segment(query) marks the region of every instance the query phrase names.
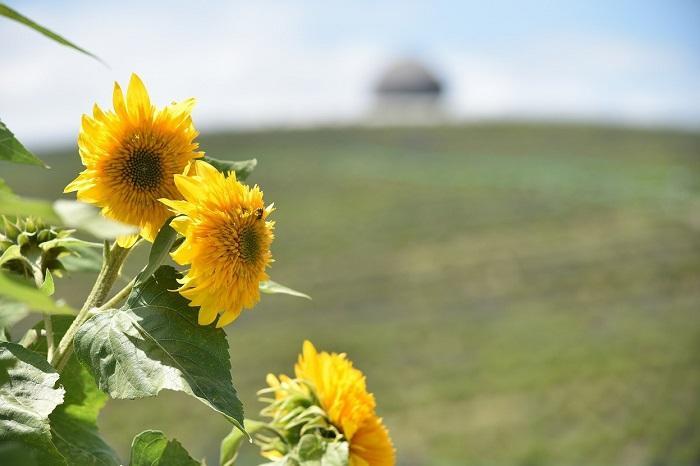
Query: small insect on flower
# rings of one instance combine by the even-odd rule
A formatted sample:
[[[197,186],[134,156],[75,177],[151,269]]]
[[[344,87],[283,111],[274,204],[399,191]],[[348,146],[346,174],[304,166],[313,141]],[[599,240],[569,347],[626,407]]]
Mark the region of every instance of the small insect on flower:
[[[286,438],[299,438],[299,430],[304,431],[323,424],[310,415],[316,411],[307,406],[317,402],[332,430],[319,427],[325,431],[320,433],[323,438],[330,438],[333,430],[339,432],[343,440],[349,443],[349,466],[393,466],[395,462],[395,451],[387,429],[375,411],[376,405],[374,396],[367,391],[365,377],[344,354],[318,352],[311,342],[305,341],[295,369],[296,380],[283,375],[278,378],[271,374],[267,378],[269,388],[259,393],[274,393],[274,398],[261,414],[274,418],[271,424],[277,431],[285,434],[287,429],[294,429],[293,435],[282,435]],[[276,443],[263,446],[263,451],[269,458],[276,458],[288,453],[288,451],[275,451]]]
[[[205,161],[194,161],[194,175],[175,175],[175,183],[184,200],[161,199],[176,214],[182,214],[174,219],[171,224],[176,231],[184,236],[185,240],[171,256],[178,264],[191,266],[180,282],[182,285],[178,292],[191,301],[191,306],[200,306],[198,321],[201,325],[209,325],[220,315],[216,324],[219,328],[238,318],[243,308],[252,308],[260,299],[259,282],[269,279],[265,271],[272,261],[270,246],[273,239],[274,222],[266,220],[273,209],[272,205],[265,207],[262,192],[257,185],[251,188],[238,182],[234,171],[225,176]]]
[[[181,199],[173,178],[175,174],[180,174],[192,159],[203,156],[194,140],[198,134],[193,125],[190,115],[195,101],[190,99],[158,109],[152,105],[145,86],[137,75],[132,74],[125,99],[120,86],[115,82],[113,97],[114,111],[103,111],[95,104],[92,118],[84,114],[78,141],[80,157],[86,169],[66,187],[64,192],[77,191],[77,199],[102,207],[102,214],[117,221],[140,227],[142,236],[151,242],[170,213],[158,198]]]

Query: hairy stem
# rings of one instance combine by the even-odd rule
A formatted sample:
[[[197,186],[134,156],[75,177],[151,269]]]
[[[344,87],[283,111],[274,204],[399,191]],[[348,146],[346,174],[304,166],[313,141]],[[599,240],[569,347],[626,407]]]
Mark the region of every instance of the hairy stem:
[[[117,293],[111,298],[106,302],[100,306],[99,310],[104,310],[116,307],[118,305],[128,296],[136,282],[136,278],[134,278]]]
[[[103,303],[117,278],[121,267],[130,251],[130,248],[123,248],[116,243],[110,248],[108,243],[105,242],[103,254],[103,261],[101,269],[91,291],[81,309],[61,340],[50,362],[58,371],[62,370],[72,353],[73,347],[72,342],[79,328],[87,319],[92,308],[99,306]]]
[[[43,318],[45,334],[47,345],[47,359],[49,362],[52,360],[55,347],[51,316],[46,313]],[[45,277],[41,267],[37,265],[32,265],[32,272],[36,287],[42,289],[46,277]]]
[[[53,359],[55,345],[52,324],[51,316],[44,314],[44,328],[46,333],[47,347],[47,360],[50,361]]]

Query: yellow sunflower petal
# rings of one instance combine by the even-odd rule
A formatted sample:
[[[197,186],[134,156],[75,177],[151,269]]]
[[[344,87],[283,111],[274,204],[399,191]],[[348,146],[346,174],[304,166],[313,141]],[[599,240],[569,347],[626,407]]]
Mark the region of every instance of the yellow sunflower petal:
[[[105,115],[104,113],[96,103],[93,106],[93,118],[96,120],[103,120],[105,119]]]
[[[210,324],[213,322],[217,315],[216,309],[208,308],[209,309],[200,308],[198,315],[198,324],[205,326]]]
[[[177,114],[184,114],[189,116],[193,109],[196,103],[196,99],[190,98],[180,102],[173,102],[169,107],[172,113]]]
[[[90,182],[89,177],[85,175],[85,171],[80,174],[64,188],[63,192],[68,193],[79,190],[81,187],[85,186],[85,184]]]
[[[188,229],[192,222],[188,217],[184,216],[180,216],[173,219],[170,223],[170,225],[174,230],[183,235],[185,235]]]
[[[197,159],[194,163],[197,176],[200,176],[212,180],[223,180],[219,177],[220,173],[213,166],[206,162]],[[230,172],[228,179],[236,181],[235,172]]]
[[[133,235],[124,235],[117,237],[117,243],[120,247],[125,248],[131,248],[136,242],[139,238],[139,235],[135,234],[131,234]]]
[[[217,322],[216,327],[219,328],[223,327],[229,324],[235,320],[240,315],[240,311],[236,312],[232,311],[227,311],[222,314]]]
[[[127,107],[130,114],[139,116],[143,118],[152,115],[152,112],[149,95],[142,81],[135,73],[132,73],[127,92]]]
[[[125,101],[121,88],[116,81],[114,85],[113,98],[113,103],[114,109],[117,114],[120,118],[124,120],[128,119]]]
[[[201,184],[196,180],[192,177],[181,175],[174,175],[174,182],[181,195],[189,202],[194,202],[202,190]]]
[[[395,450],[388,432],[381,419],[374,415],[368,418],[360,427],[355,434],[350,444],[350,466],[393,466],[396,460],[395,455]]]

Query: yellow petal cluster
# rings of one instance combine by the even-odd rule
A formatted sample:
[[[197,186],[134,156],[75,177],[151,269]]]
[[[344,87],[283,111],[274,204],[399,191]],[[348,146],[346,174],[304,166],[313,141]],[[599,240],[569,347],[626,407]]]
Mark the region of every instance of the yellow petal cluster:
[[[382,421],[375,413],[376,403],[373,395],[367,391],[365,376],[361,371],[355,368],[345,354],[318,352],[311,342],[305,340],[302,352],[295,367],[295,374],[297,379],[306,381],[312,388],[329,420],[343,435],[350,445],[350,466],[393,466],[395,462],[395,451],[388,432]],[[268,376],[268,382],[272,388],[280,387],[275,376]],[[277,398],[284,397],[285,393],[280,393],[278,388]],[[290,380],[281,375],[279,380]]]
[[[133,73],[125,97],[119,85],[115,83],[113,95],[114,111],[104,111],[95,104],[92,117],[83,115],[78,141],[79,151],[85,170],[65,188],[65,192],[76,192],[79,200],[99,206],[106,217],[128,224],[140,227],[142,236],[152,241],[162,224],[170,215],[167,208],[157,200],[161,198],[182,199],[174,183],[173,176],[182,172],[191,160],[203,156],[194,140],[198,134],[192,123],[191,114],[195,101],[190,99],[158,109],[151,104],[147,90],[139,77]]]
[[[184,236],[184,241],[171,256],[178,264],[189,265],[189,269],[181,281],[180,293],[191,301],[190,306],[200,306],[198,320],[200,325],[209,325],[220,315],[216,325],[221,327],[235,320],[244,308],[251,308],[260,300],[259,282],[268,279],[265,270],[272,261],[270,246],[273,239],[274,222],[266,220],[273,209],[272,205],[265,207],[262,192],[257,185],[251,188],[238,182],[234,172],[224,175],[204,161],[195,161],[188,175],[176,175],[173,180],[184,200],[160,199],[178,216],[171,223],[174,229]]]

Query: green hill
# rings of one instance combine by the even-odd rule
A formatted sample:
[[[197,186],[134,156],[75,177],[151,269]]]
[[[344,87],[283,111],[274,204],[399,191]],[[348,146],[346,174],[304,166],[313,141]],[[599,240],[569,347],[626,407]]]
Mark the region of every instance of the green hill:
[[[254,398],[268,371],[289,373],[305,337],[324,349],[346,352],[365,373],[397,446],[401,465],[523,464],[580,465],[619,464],[697,464],[700,459],[700,139],[699,133],[586,126],[512,124],[433,128],[373,129],[357,128],[210,134],[200,138],[202,148],[214,157],[240,159],[257,157],[260,165],[249,181],[262,184],[267,202],[275,201],[277,225],[272,278],[313,295],[313,302],[269,295],[229,328],[235,382],[251,417],[261,408]],[[132,436],[146,428],[157,428],[180,440],[190,451],[216,464],[219,440],[231,427],[193,400],[168,392],[156,400],[110,402],[99,421],[107,437],[125,457]],[[67,151],[44,156],[54,172],[2,166],[2,175],[16,191],[26,194],[38,186],[43,197],[54,197],[78,171],[78,155]],[[58,292],[77,302],[87,286],[82,277],[59,281]]]

